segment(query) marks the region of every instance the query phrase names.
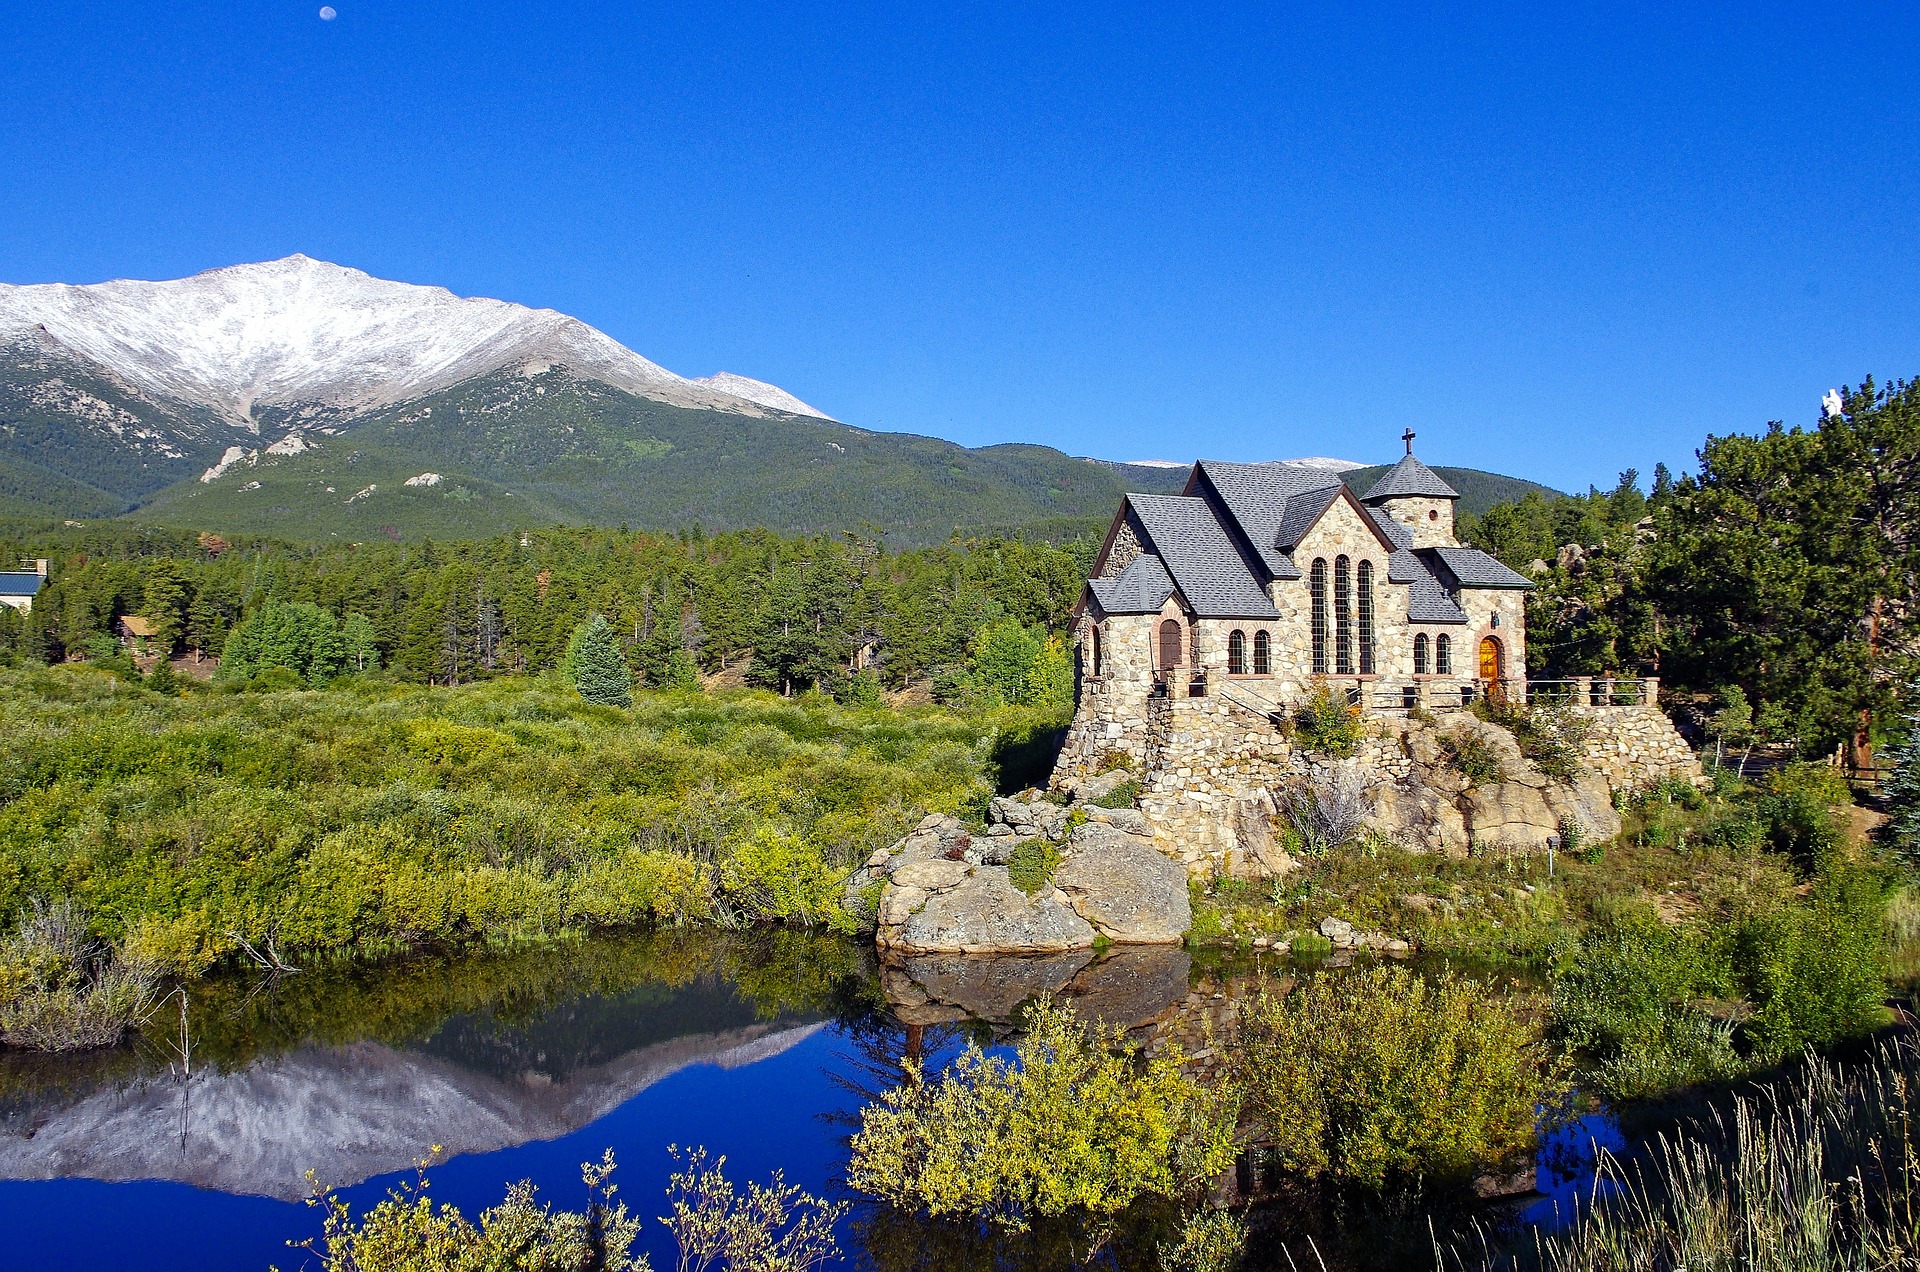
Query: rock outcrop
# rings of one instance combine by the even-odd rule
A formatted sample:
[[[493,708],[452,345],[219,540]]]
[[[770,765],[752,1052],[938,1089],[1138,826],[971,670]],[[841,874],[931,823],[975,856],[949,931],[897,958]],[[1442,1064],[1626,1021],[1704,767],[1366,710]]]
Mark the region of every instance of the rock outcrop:
[[[1174,944],[1181,942],[1192,921],[1185,868],[1156,850],[1141,818],[1139,833],[1127,833],[1112,825],[1090,822],[1073,831],[1070,842],[1071,853],[1057,870],[1053,886],[1066,896],[1078,915],[1092,924],[1102,935],[1117,943]]]
[[[1119,944],[1179,944],[1192,922],[1185,869],[1156,850],[1144,816],[1136,809],[1060,804],[1031,791],[1023,796],[992,800],[988,832],[977,836],[955,818],[932,814],[894,846],[876,853],[846,884],[847,908],[872,926],[881,949],[910,953],[1041,953],[1089,948],[1099,936]],[[1025,848],[1058,864],[1030,895],[1015,884],[1007,863]],[[1110,794],[1121,783],[1090,784],[1100,798]]]

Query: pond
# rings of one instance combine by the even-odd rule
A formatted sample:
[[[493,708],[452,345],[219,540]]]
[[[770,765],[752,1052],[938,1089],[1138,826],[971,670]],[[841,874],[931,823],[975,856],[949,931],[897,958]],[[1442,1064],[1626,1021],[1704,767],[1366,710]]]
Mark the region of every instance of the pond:
[[[812,934],[774,931],[746,936],[666,932],[509,956],[422,958],[395,965],[203,984],[185,1011],[171,1002],[137,1044],[80,1058],[0,1054],[0,1219],[10,1266],[225,1270],[316,1267],[315,1257],[287,1244],[318,1233],[321,1213],[305,1204],[309,1173],[362,1209],[376,1202],[438,1144],[430,1194],[475,1216],[523,1177],[563,1208],[583,1204],[579,1165],[614,1149],[622,1198],[647,1220],[641,1242],[657,1268],[674,1266],[659,1215],[674,1144],[725,1154],[736,1182],[783,1168],[789,1181],[834,1196],[860,1106],[898,1078],[900,1057],[917,1053],[936,1065],[970,1038],[1004,1044],[1020,1005],[1043,991],[1072,1000],[1084,1014],[1133,1028],[1154,1045],[1246,980],[1196,967],[1182,949],[1138,949],[1021,959],[922,958],[881,968],[868,945]],[[925,1243],[891,1219],[856,1210],[842,1231],[848,1266],[932,1266]],[[1571,1196],[1583,1180],[1585,1126],[1544,1147],[1541,1176]],[[1027,1254],[1004,1247],[950,1252],[954,1264],[1056,1266],[1058,1253],[1031,1242]]]

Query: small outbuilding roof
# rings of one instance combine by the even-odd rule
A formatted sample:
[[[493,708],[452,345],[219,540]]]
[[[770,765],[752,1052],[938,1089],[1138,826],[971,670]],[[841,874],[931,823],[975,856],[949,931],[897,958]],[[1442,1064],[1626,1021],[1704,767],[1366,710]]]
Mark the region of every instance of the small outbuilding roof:
[[[31,597],[37,595],[46,582],[46,577],[36,572],[0,572],[0,595]]]
[[[1088,585],[1103,611],[1109,614],[1157,613],[1174,592],[1174,583],[1159,556],[1149,553],[1138,557],[1112,578],[1090,579]]]
[[[1363,502],[1399,497],[1427,497],[1457,499],[1459,494],[1422,462],[1409,453],[1381,478],[1362,498]]]
[[[118,621],[125,635],[143,638],[151,638],[157,634],[158,625],[155,620],[141,616],[126,615]]]

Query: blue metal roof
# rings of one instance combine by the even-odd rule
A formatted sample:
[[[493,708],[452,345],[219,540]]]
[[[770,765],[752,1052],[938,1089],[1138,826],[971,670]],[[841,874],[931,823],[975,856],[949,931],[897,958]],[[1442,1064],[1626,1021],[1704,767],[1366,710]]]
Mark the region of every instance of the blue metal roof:
[[[46,581],[45,577],[35,572],[0,572],[0,595],[11,596],[36,596]]]

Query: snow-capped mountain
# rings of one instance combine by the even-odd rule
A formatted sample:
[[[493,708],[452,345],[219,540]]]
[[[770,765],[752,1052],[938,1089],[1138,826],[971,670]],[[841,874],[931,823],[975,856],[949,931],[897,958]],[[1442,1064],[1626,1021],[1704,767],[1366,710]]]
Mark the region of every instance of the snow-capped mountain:
[[[726,373],[695,380],[671,373],[586,324],[561,313],[484,298],[462,298],[443,288],[381,280],[358,270],[295,255],[282,260],[217,269],[179,280],[0,286],[0,344],[18,344],[22,337],[62,347],[104,368],[131,388],[169,401],[202,407],[237,425],[257,428],[257,409],[274,406],[282,420],[314,407],[337,419],[412,399],[509,366],[536,371],[564,364],[573,374],[676,405],[758,416],[770,409],[827,419],[826,415],[773,385]]]

